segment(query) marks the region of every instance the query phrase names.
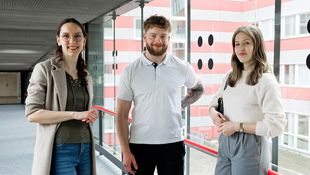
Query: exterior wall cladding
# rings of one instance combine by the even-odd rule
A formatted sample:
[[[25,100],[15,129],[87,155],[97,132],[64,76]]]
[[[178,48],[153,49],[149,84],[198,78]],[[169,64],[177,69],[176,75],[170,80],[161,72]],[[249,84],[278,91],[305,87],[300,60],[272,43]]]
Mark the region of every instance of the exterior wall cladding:
[[[274,34],[274,16],[275,6],[274,1],[264,0],[257,1],[253,0],[245,1],[228,1],[222,0],[218,1],[208,0],[191,0],[191,47],[191,62],[196,71],[200,75],[205,87],[206,93],[198,102],[191,106],[191,133],[203,143],[205,141],[216,140],[218,135],[217,131],[208,115],[208,104],[213,95],[218,89],[223,77],[230,68],[230,58],[232,50],[231,41],[232,34],[237,27],[243,25],[258,25],[261,29],[265,38],[266,49],[269,63],[273,66]],[[310,1],[287,1],[282,1],[281,21],[280,64],[280,74],[279,79],[281,87],[283,100],[283,104],[287,113],[288,121],[286,132],[280,137],[279,145],[284,148],[291,149],[305,153],[310,154],[309,138],[310,94],[310,71],[306,65],[306,59],[310,51],[309,46],[310,40],[310,36],[306,28],[310,15]],[[114,77],[117,82],[122,71],[128,64],[140,56],[141,44],[139,33],[140,28],[138,22],[140,18],[140,9],[138,8],[116,18],[116,49],[118,53],[116,60],[118,67]],[[145,18],[153,14],[163,15],[171,20],[172,26],[171,44],[169,48],[172,53],[178,56],[182,59],[186,59],[186,33],[185,35],[186,15],[185,10],[181,8],[177,15],[173,15],[173,8],[177,6],[176,2],[165,0],[155,0],[145,5],[144,12]],[[104,91],[105,105],[109,108],[113,109],[114,101],[114,84],[106,77],[114,75],[111,70],[105,69],[105,86]],[[104,43],[104,56],[105,68],[113,64],[113,58],[111,55],[113,43],[112,36],[106,36]],[[212,34],[215,43],[209,45],[208,40]],[[211,58],[214,64],[212,69],[207,68]],[[197,63],[200,58],[203,64],[201,69],[199,69]],[[198,46],[197,42],[199,37],[203,40],[202,45]],[[305,17],[306,21],[305,26],[301,21]]]

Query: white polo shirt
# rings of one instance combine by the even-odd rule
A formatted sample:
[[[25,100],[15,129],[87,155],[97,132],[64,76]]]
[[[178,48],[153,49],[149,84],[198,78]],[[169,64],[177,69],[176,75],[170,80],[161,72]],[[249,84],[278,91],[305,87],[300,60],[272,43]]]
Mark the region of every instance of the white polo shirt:
[[[186,86],[188,88],[192,88],[197,84],[198,78],[190,64],[181,60],[174,56],[167,54],[163,62],[156,67],[155,69],[151,62],[142,53],[142,56],[125,68],[120,79],[119,86],[118,98],[124,100],[134,102],[134,107],[132,113],[132,123],[130,129],[130,143],[151,144],[162,144],[175,142],[183,140],[181,113],[181,90],[182,86]]]

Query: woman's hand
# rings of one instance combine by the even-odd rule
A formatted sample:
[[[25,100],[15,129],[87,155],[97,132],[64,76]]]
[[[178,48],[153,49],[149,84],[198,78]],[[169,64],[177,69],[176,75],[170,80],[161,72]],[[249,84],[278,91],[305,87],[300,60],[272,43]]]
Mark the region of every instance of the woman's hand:
[[[216,125],[218,128],[220,125],[221,124],[227,120],[225,119],[224,115],[217,111],[216,111],[214,107],[211,107],[209,113],[210,111],[210,115],[214,125]]]
[[[96,109],[89,109],[91,110],[80,112],[75,112],[74,119],[83,121],[84,122],[88,123],[92,122],[91,123],[95,122],[98,117],[98,113]]]
[[[239,123],[236,123],[229,121],[225,122],[224,122],[219,125],[219,127],[218,131],[223,133],[223,135],[228,136],[230,136],[239,130]]]

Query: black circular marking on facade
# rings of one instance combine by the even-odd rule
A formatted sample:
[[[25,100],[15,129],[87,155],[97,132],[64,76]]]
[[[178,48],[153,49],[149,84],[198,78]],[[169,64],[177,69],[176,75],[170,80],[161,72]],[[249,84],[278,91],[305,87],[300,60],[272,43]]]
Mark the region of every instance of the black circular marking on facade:
[[[199,59],[197,65],[198,65],[198,69],[201,70],[203,65],[203,63],[201,59]]]
[[[310,68],[310,53],[307,57],[306,64],[309,70]]]
[[[310,19],[307,24],[307,28],[309,34],[310,32]]]
[[[212,70],[214,65],[213,60],[211,57],[208,61],[208,67],[211,71]]]
[[[208,43],[210,46],[213,45],[214,39],[213,35],[211,33],[208,38]]]
[[[198,40],[197,42],[199,47],[201,47],[203,43],[203,40],[201,36],[200,37],[199,35]]]

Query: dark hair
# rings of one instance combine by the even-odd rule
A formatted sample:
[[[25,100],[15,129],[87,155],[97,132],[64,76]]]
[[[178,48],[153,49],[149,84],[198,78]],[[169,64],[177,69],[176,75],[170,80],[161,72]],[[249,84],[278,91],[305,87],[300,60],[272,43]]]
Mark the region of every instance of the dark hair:
[[[253,68],[251,72],[247,78],[246,83],[250,85],[255,85],[262,76],[263,73],[270,72],[270,68],[267,62],[267,59],[265,51],[264,41],[263,36],[261,32],[257,27],[253,26],[242,26],[237,29],[234,33],[232,39],[233,53],[231,59],[231,63],[232,69],[233,69],[228,78],[228,82],[231,87],[234,87],[237,81],[241,78],[242,72],[244,68],[243,63],[240,62],[236,55],[235,50],[235,39],[237,34],[241,32],[249,36],[252,40],[254,44],[252,59],[253,61]]]
[[[78,57],[77,63],[76,67],[78,71],[78,77],[83,85],[87,85],[86,77],[87,75],[86,69],[87,67],[82,57],[82,53],[80,53]],[[81,30],[83,34],[84,38],[87,38],[87,34],[83,26],[80,22],[73,18],[66,18],[60,23],[57,29],[57,33],[56,34],[59,38],[60,36],[61,27],[65,24],[68,23],[72,23],[78,25]],[[63,59],[63,54],[62,47],[60,46],[56,43],[57,48],[56,51],[56,57],[61,57],[59,58]]]
[[[150,28],[155,27],[156,27],[168,30],[168,32],[171,32],[171,26],[169,20],[163,16],[162,16],[153,15],[146,19],[146,21],[144,23],[144,32],[148,31]]]

